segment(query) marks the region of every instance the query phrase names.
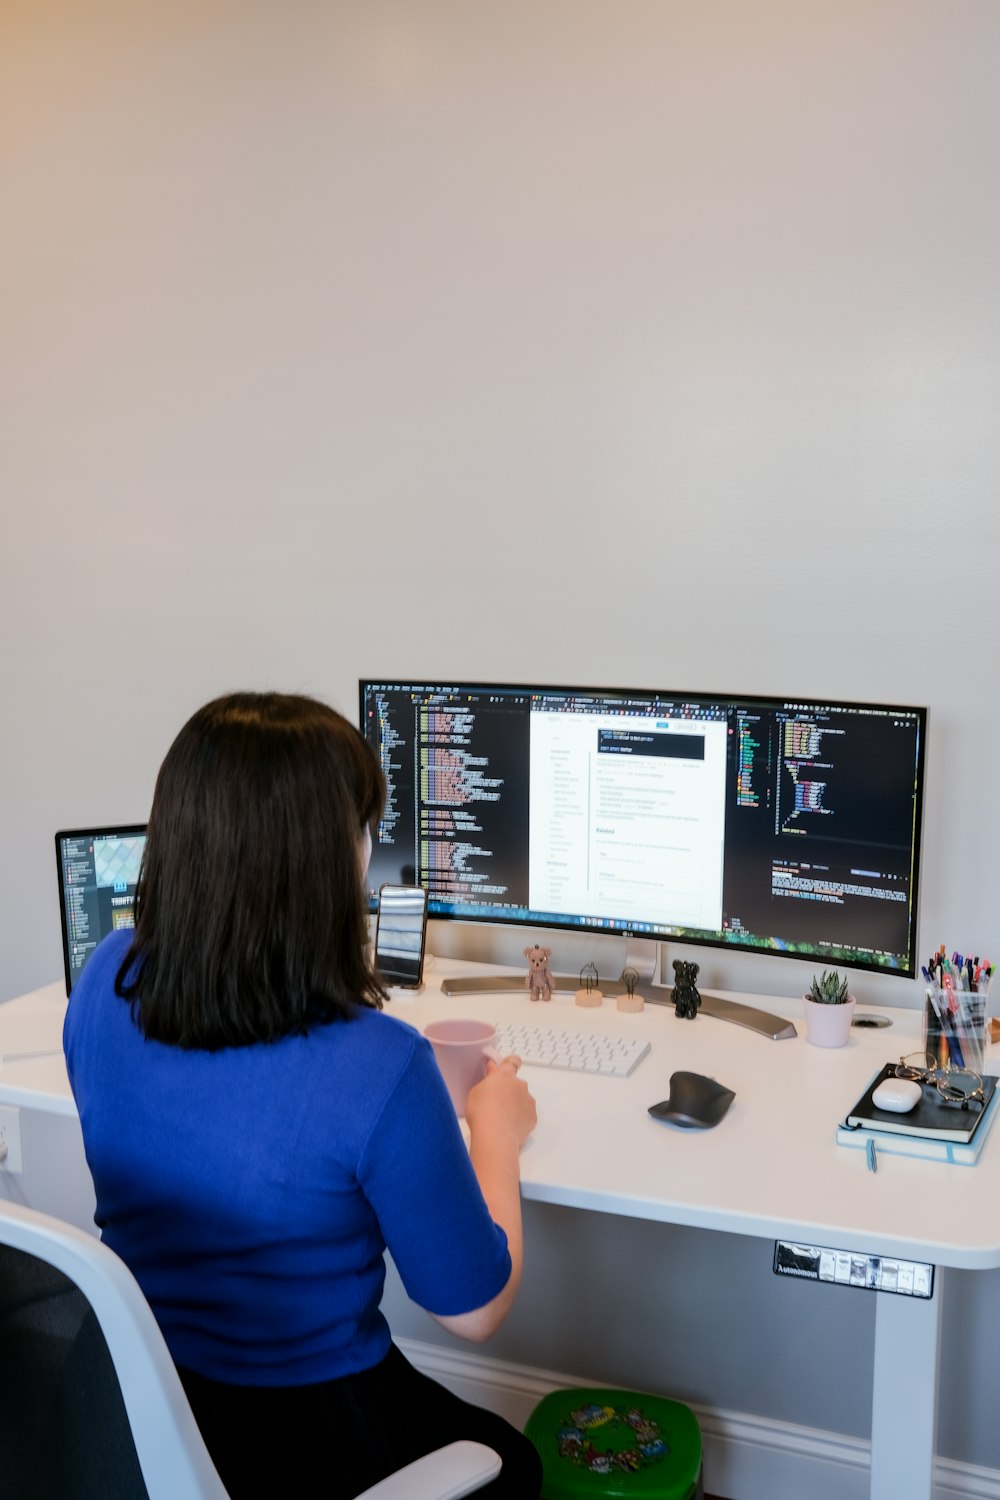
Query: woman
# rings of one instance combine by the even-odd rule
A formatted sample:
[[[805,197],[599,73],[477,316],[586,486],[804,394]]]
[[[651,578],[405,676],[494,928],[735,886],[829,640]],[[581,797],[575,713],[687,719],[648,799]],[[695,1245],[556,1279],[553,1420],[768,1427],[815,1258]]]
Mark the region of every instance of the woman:
[[[514,1300],[522,1261],[518,1152],[535,1123],[534,1103],[512,1060],[492,1069],[467,1102],[468,1152],[428,1044],[413,1029],[382,1014],[383,990],[369,963],[364,883],[372,825],[383,812],[385,783],[373,752],[348,721],[313,699],[275,694],[236,694],[205,705],[181,730],[158,773],[136,901],[136,929],[112,934],[93,955],[71,996],[63,1038],[105,1241],[129,1265],[154,1310],[221,1478],[234,1497],[279,1494],[349,1497],[421,1454],[462,1436],[484,1441],[501,1453],[504,1471],[483,1494],[524,1499],[540,1492],[540,1470],[531,1445],[503,1420],[460,1402],[411,1367],[394,1347],[379,1307],[388,1245],[408,1293],[455,1334],[479,1341],[496,1330]]]

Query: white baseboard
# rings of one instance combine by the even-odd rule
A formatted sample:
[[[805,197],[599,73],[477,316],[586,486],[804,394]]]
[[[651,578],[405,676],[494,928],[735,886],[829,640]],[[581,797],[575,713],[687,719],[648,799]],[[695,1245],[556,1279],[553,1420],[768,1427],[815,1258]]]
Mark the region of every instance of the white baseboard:
[[[727,1412],[691,1403],[701,1427],[705,1453],[705,1487],[710,1493],[736,1500],[843,1500],[868,1500],[869,1446],[868,1441],[741,1413]],[[605,1383],[595,1376],[581,1377],[500,1361],[485,1355],[399,1338],[398,1345],[414,1365],[462,1398],[499,1413],[522,1429],[536,1403],[553,1389]],[[941,1458],[935,1464],[934,1500],[1000,1500],[1000,1472]]]

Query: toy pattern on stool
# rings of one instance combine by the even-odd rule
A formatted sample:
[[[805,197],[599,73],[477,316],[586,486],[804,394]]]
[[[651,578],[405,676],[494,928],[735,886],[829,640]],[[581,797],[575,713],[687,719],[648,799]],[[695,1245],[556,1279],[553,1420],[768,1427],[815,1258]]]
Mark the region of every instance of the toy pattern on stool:
[[[633,1474],[645,1466],[663,1460],[670,1451],[657,1422],[637,1407],[610,1407],[592,1403],[569,1414],[558,1430],[559,1456],[596,1474],[609,1474],[617,1470]],[[601,1446],[602,1438],[608,1446]]]
[[[554,982],[548,967],[548,960],[552,952],[551,948],[534,945],[523,949],[523,956],[529,960],[529,971],[525,978],[525,985],[529,992],[531,1001],[549,1001],[553,992]]]
[[[695,963],[675,960],[672,965],[675,976],[675,984],[671,994],[675,1009],[675,1014],[678,1018],[695,1019],[702,1000],[695,984],[700,966]]]

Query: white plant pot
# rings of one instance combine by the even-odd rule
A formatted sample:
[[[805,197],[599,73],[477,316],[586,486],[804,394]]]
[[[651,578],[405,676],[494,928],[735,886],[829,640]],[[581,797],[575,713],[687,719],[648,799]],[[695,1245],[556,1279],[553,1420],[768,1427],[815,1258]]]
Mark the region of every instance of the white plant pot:
[[[824,1004],[802,996],[806,1023],[807,1039],[811,1044],[824,1047],[840,1047],[848,1042],[856,1000],[853,996],[841,1004]]]

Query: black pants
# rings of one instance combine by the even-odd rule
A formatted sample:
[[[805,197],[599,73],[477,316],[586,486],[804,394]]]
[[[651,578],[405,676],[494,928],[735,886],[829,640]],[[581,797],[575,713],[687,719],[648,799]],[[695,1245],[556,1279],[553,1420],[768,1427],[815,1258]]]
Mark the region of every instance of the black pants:
[[[394,1345],[382,1363],[369,1370],[318,1385],[264,1388],[221,1384],[183,1369],[178,1371],[203,1438],[232,1500],[250,1500],[284,1494],[328,1500],[348,1500],[417,1457],[461,1438],[486,1443],[501,1455],[504,1467],[496,1480],[479,1492],[485,1500],[537,1500],[541,1487],[541,1464],[528,1440],[501,1417],[462,1401],[412,1367]]]

